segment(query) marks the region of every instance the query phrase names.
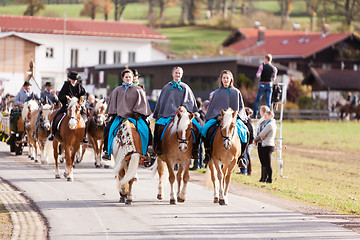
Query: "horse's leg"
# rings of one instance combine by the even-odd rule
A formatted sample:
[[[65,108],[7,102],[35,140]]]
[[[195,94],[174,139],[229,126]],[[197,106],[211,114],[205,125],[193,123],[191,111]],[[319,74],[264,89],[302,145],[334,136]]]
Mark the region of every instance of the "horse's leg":
[[[118,189],[120,196],[119,202],[121,203],[125,203],[127,198],[126,184],[122,185],[120,185],[120,181],[125,175],[125,170],[123,169],[121,169],[117,175],[117,179]]]
[[[231,161],[230,166],[228,166],[226,175],[224,177],[225,182],[224,187],[224,205],[227,205],[228,203],[228,191],[231,180],[231,176],[236,164],[237,160],[236,158]]]
[[[211,176],[211,180],[213,184],[214,192],[214,198],[213,202],[216,203],[220,202],[219,201],[219,194],[218,189],[216,184],[216,180],[217,180],[215,175],[215,171],[216,171],[214,168],[214,161],[212,160],[211,159],[208,165],[208,168],[209,166]]]
[[[175,196],[174,191],[175,174],[174,171],[174,165],[171,160],[169,162],[169,160],[166,162],[169,174],[170,190],[170,204],[176,204]]]
[[[133,204],[132,193],[132,187],[135,180],[135,178],[134,178],[130,180],[128,184],[129,184],[128,194],[125,204],[131,205]]]
[[[73,167],[75,159],[76,153],[78,152],[80,145],[81,144],[75,144],[77,145],[73,146],[72,151],[68,146],[67,148],[70,156],[67,156],[71,158],[69,158],[69,161],[67,157],[66,157],[66,161],[67,165],[69,168],[69,173],[67,177],[67,181],[72,181],[74,180],[73,173]],[[65,151],[65,155],[67,155],[66,153],[66,149]]]
[[[180,194],[178,194],[178,202],[184,202],[186,199],[186,195],[187,185],[190,178],[189,171],[190,163],[190,159],[188,162],[187,160],[184,167],[183,180],[183,186]]]
[[[99,148],[99,144],[97,140],[93,139],[93,144],[95,160],[95,166],[96,168],[100,168],[102,166],[101,163],[101,149]]]
[[[220,161],[218,160],[216,160],[214,164],[217,172],[217,174],[219,185],[219,204],[222,205],[223,205],[224,201],[223,183],[223,174],[222,170],[220,166]]]
[[[38,144],[36,139],[34,138],[33,139],[34,156],[34,160],[37,164],[38,160]]]
[[[184,168],[185,167],[181,164],[183,163],[180,163],[179,166],[176,176],[177,184],[177,198],[179,201],[180,192],[181,190],[182,176]]]
[[[158,189],[157,199],[162,200],[163,196],[162,198],[163,190],[163,179],[165,164],[158,156],[157,161],[157,171],[159,176],[159,180]]]
[[[54,160],[55,158],[55,178],[60,178],[59,168],[58,161],[58,143],[55,139],[53,142]]]

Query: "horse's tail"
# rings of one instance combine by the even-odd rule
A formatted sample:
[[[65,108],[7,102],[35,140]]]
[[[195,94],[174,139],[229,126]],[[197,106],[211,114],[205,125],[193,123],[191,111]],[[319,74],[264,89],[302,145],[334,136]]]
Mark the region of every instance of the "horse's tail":
[[[120,185],[123,185],[130,181],[136,174],[139,163],[140,157],[140,153],[133,153],[131,156],[130,163],[129,161],[128,169],[125,175],[120,181]]]
[[[45,161],[45,159],[48,159],[48,157],[53,156],[54,152],[53,154],[53,145],[52,141],[46,140],[44,147],[44,159],[41,159]]]
[[[156,159],[154,163],[151,167],[151,174],[152,178],[154,178],[157,172],[158,162],[158,157],[156,157]]]
[[[205,189],[210,190],[214,189],[213,188],[213,183],[211,179],[211,172],[209,166],[209,164],[211,164],[210,162],[208,165],[205,173],[204,184]],[[219,187],[219,184],[217,176],[217,171],[214,165],[213,167],[215,178],[215,186],[218,190]]]

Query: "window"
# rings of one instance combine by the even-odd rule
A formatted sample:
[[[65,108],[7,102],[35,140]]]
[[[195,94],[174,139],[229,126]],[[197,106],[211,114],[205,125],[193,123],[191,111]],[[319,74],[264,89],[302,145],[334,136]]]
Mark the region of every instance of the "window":
[[[134,63],[136,60],[136,53],[134,52],[129,52],[128,55],[128,63]]]
[[[53,55],[54,49],[49,47],[47,48],[46,49],[46,58],[53,58]]]
[[[114,51],[114,64],[119,63],[121,63],[121,52],[119,51]]]
[[[296,70],[297,68],[297,63],[295,62],[289,62],[289,68],[293,70]]]
[[[71,49],[71,67],[78,67],[78,49]]]
[[[99,53],[99,64],[106,64],[106,51],[102,50],[100,50]]]

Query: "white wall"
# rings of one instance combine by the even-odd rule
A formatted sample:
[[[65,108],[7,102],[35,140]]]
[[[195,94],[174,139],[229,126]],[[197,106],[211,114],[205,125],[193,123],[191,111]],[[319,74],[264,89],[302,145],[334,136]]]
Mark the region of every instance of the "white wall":
[[[66,79],[66,69],[70,67],[71,55],[71,49],[78,49],[78,67],[93,66],[99,64],[99,50],[106,50],[106,64],[113,64],[113,57],[114,51],[121,51],[121,63],[128,63],[128,54],[130,51],[136,53],[136,62],[144,62],[158,60],[166,60],[166,54],[153,50],[150,39],[128,39],[120,38],[98,37],[94,37],[74,36],[68,35],[64,37],[63,35],[43,34],[25,34],[30,38],[43,44],[38,49],[36,55],[36,70],[35,68],[37,82],[41,83],[41,79],[46,78],[54,79],[54,88],[58,90],[62,87],[63,83]],[[46,58],[46,49],[50,47],[54,49],[53,58]]]
[[[18,92],[19,92],[23,85],[25,77],[25,74],[21,73],[16,73],[0,72],[0,79],[1,83],[0,87],[4,89],[3,96],[8,93],[12,95],[16,96]]]

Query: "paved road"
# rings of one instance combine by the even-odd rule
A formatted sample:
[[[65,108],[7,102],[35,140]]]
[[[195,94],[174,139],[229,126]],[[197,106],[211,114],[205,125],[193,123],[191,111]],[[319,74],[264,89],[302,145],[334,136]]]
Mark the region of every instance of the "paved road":
[[[228,207],[212,203],[212,192],[204,190],[202,186],[191,183],[188,187],[187,202],[175,205],[169,205],[169,192],[165,191],[165,199],[161,201],[156,200],[157,188],[157,180],[152,178],[149,169],[138,168],[139,181],[135,183],[134,196],[134,205],[130,206],[118,203],[119,197],[117,192],[115,179],[111,169],[95,169],[91,157],[91,151],[86,154],[84,162],[77,166],[74,173],[75,182],[67,182],[64,178],[55,180],[53,163],[46,165],[35,164],[25,156],[14,156],[9,150],[7,145],[0,143],[0,176],[15,185],[33,200],[46,218],[50,228],[49,233],[50,239],[188,239],[354,239],[360,239],[360,235],[330,223],[327,219],[321,219],[296,213],[243,197],[230,195]]]

